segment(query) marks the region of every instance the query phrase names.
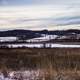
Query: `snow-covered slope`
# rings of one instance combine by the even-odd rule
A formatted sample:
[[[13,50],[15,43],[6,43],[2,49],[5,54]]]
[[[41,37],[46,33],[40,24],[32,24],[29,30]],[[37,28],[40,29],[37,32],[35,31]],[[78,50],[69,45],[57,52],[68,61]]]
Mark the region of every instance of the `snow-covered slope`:
[[[56,39],[57,37],[57,35],[43,35],[42,37],[30,39],[26,41],[29,42],[37,42],[48,41],[52,39]]]
[[[17,37],[0,37],[0,42],[4,42],[7,41],[11,42],[12,41],[16,41],[17,39]]]

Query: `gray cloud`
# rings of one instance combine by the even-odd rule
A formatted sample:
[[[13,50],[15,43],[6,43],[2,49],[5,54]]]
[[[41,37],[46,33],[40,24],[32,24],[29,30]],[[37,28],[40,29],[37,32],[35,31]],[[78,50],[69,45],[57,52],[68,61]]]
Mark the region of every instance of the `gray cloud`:
[[[56,25],[61,26],[71,25],[75,25],[80,24],[80,16],[74,16],[70,17],[66,17],[58,18],[55,20]]]
[[[26,23],[30,22],[34,22],[35,20],[35,22],[40,21],[42,23],[38,26],[42,25],[42,27],[45,26],[49,26],[47,25],[53,24],[57,26],[62,26],[75,25],[80,24],[80,16],[68,16],[70,17],[66,16],[68,17],[62,17],[54,19],[55,18],[45,18],[31,19],[20,19],[13,21],[16,23],[22,23],[26,22]]]
[[[1,25],[3,21],[4,22],[3,25],[7,26],[4,24],[10,24],[11,27],[12,23],[13,23],[14,26],[12,27],[16,26],[14,27],[17,28],[17,26],[21,26],[19,25],[21,22],[22,26],[21,24],[22,27],[25,26],[26,23],[26,25],[25,29],[26,27],[29,28],[30,28],[30,26],[28,27],[27,25],[30,24],[31,24],[31,28],[33,27],[35,28],[39,28],[37,27],[43,28],[45,26],[49,26],[47,25],[53,24],[57,26],[63,26],[72,25],[76,25],[80,24],[80,0],[0,0],[0,5],[10,5],[8,6],[13,5],[13,6],[18,5],[22,5],[20,6],[26,5],[30,5],[32,9],[31,9],[30,16],[26,16],[29,11],[27,11],[25,16],[24,15],[25,14],[21,15],[23,13],[20,13],[22,11],[18,12],[17,13],[18,9],[14,12],[14,16],[17,16],[14,18],[11,16],[10,20],[6,20],[6,19],[3,20],[0,18],[2,20],[1,23]],[[44,14],[42,15],[43,14],[38,15],[35,16],[36,13],[39,14],[36,12],[38,10],[37,8],[36,11],[35,11],[33,9],[33,5],[37,5],[36,7],[38,6],[39,7],[38,5],[42,5],[40,6],[45,5],[41,8],[40,9],[43,13],[44,9],[45,11],[47,10],[47,11],[45,14],[44,16]],[[1,13],[2,11],[3,15],[5,13],[7,13],[7,15],[10,16],[10,15],[8,15],[10,13],[11,14],[12,10],[12,8],[9,10],[5,9],[3,13],[3,8],[0,12]],[[46,5],[53,5],[47,8],[41,9]],[[26,18],[24,20],[23,16],[25,17],[31,17],[28,19]],[[20,17],[22,18],[18,18],[18,14],[20,14]],[[37,17],[39,16],[42,18],[34,18],[37,16]],[[52,12],[47,13],[49,12],[48,11],[50,11]],[[32,20],[31,18],[32,16],[33,18]],[[58,10],[59,10],[60,10],[59,13]],[[57,10],[57,13],[55,13],[56,12]],[[31,11],[33,10],[33,11],[33,12]],[[62,12],[60,11],[62,10]],[[9,12],[8,14],[7,12]],[[51,14],[49,13],[53,13]],[[54,12],[55,14],[54,16]],[[34,27],[33,25],[34,23]],[[58,13],[60,14],[57,14]],[[65,17],[62,17],[63,16]]]

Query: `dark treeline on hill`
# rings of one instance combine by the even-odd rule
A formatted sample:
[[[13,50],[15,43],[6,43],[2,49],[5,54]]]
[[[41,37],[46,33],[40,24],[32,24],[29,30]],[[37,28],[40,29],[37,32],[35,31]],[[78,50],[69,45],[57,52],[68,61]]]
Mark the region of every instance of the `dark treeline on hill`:
[[[16,30],[12,30],[4,31],[0,31],[0,37],[14,36],[26,35],[27,36],[31,38],[38,37],[40,37],[42,33],[43,34],[56,35],[64,35],[74,33],[76,34],[80,34],[80,30],[76,29],[64,30],[56,30],[52,31],[44,30],[38,31],[26,30],[22,29],[18,29]]]
[[[50,35],[55,35],[62,36],[60,35],[64,36],[63,35],[67,36],[67,35],[71,36],[73,34],[80,34],[80,30],[76,29],[64,30],[56,30],[52,31],[44,30],[35,31],[31,30],[17,29],[15,30],[10,30],[4,31],[0,31],[0,37],[21,37],[21,36],[25,38],[26,39],[30,39],[39,37],[44,36],[41,34]]]
[[[37,31],[35,32],[42,34],[40,33],[45,34],[58,35],[64,35],[72,33],[79,34],[80,34],[80,30],[76,29],[70,29],[68,30],[59,30],[49,31],[47,30]]]
[[[38,37],[42,36],[40,34],[36,34],[34,31],[26,30],[9,30],[7,31],[0,31],[0,37],[12,37],[10,36],[17,37],[23,36],[26,37],[27,36],[27,38],[31,39],[30,38]],[[25,36],[25,35],[26,35],[26,36]]]

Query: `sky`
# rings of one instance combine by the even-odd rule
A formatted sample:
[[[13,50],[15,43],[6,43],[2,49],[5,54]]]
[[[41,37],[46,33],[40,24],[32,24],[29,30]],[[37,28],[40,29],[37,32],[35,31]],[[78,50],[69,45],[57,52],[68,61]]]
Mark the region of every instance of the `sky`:
[[[52,30],[58,30],[75,29],[80,29],[80,0],[0,0],[0,30],[4,30],[19,29],[36,30],[41,30],[45,29]]]

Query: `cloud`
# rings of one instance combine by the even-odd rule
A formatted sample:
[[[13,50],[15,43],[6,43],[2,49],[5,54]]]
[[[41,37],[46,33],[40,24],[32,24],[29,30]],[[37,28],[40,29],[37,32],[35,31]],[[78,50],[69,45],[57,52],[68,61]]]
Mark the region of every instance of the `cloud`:
[[[70,28],[74,28],[76,26],[78,26],[78,27],[75,28],[80,28],[79,27],[78,25],[80,24],[80,10],[78,6],[74,7],[71,6],[69,10],[69,7],[63,6],[57,5],[59,6],[42,5],[44,6],[40,5],[35,5],[37,6],[16,6],[18,7],[14,6],[8,7],[9,6],[5,7],[0,7],[0,27],[1,25],[0,29],[15,29],[19,28],[23,29],[21,28],[28,29],[50,29],[48,30],[53,29],[63,29],[63,26],[65,30],[67,28],[65,27]],[[61,28],[58,27],[61,26]],[[69,27],[70,26],[72,27]]]
[[[63,17],[55,19],[56,24],[61,25],[69,25],[72,24],[70,25],[75,24],[80,24],[80,16],[66,16],[64,17]]]

